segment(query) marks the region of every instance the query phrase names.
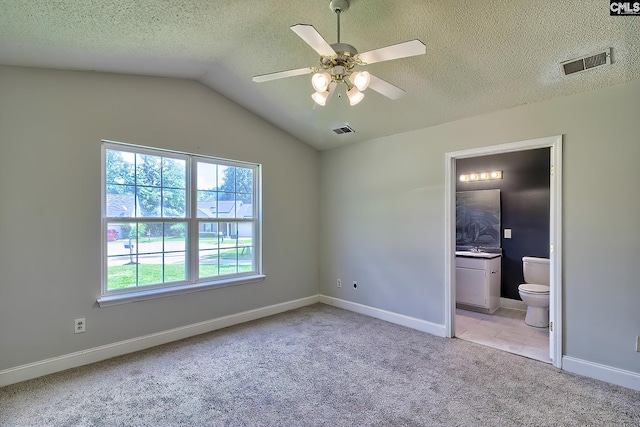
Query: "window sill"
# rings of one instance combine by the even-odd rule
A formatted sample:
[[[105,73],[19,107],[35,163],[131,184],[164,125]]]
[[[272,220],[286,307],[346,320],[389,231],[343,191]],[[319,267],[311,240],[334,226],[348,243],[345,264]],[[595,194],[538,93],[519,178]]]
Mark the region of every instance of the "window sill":
[[[105,307],[133,302],[195,292],[218,288],[258,282],[264,280],[266,276],[261,274],[250,276],[238,277],[230,279],[187,285],[139,291],[106,296],[98,298],[97,302],[100,307]]]

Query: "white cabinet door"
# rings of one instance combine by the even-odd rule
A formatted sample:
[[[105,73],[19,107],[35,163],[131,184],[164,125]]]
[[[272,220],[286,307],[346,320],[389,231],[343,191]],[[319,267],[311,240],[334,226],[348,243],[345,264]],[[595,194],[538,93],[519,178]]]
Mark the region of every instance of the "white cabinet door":
[[[485,270],[462,268],[458,267],[456,270],[456,301],[460,303],[483,307],[487,306],[485,280]]]

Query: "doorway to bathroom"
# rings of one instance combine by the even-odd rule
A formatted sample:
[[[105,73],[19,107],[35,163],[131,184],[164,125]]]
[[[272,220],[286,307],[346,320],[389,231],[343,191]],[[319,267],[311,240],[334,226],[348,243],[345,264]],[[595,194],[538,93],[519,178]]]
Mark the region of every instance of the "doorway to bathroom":
[[[447,153],[446,158],[446,222],[445,320],[446,334],[450,337],[457,336],[515,353],[552,363],[557,367],[561,367],[561,335],[562,330],[561,315],[561,176],[561,154],[562,136],[556,136]],[[456,192],[460,190],[485,190],[493,187],[477,183],[466,186],[457,185],[462,180],[471,179],[480,181],[480,174],[498,172],[501,176],[500,160],[509,164],[528,157],[540,160],[541,156],[546,156],[546,175],[543,185],[530,176],[514,176],[514,169],[503,168],[507,176],[500,178],[524,180],[519,185],[524,191],[504,192],[509,197],[502,203],[508,203],[506,216],[497,228],[500,235],[498,252],[502,254],[503,246],[509,257],[502,260],[501,273],[505,274],[500,291],[499,308],[493,303],[480,311],[456,309],[456,242],[460,243],[460,228],[456,229]],[[549,257],[550,280],[549,305],[549,329],[530,327],[524,323],[526,305],[519,298],[517,288],[522,276],[522,256]],[[518,216],[536,215],[540,218],[541,210],[545,211],[543,221],[529,219],[530,224],[518,223]],[[482,170],[472,170],[478,163],[481,158],[491,159]],[[463,249],[493,252],[477,244]],[[479,254],[488,266],[491,254]],[[522,245],[522,239],[528,239],[526,245]],[[483,338],[483,333],[492,337]]]

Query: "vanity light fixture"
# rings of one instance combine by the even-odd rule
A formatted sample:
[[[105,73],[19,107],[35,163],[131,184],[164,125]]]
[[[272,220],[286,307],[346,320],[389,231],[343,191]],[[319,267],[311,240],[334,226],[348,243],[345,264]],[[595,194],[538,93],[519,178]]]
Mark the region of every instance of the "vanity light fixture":
[[[479,172],[468,174],[463,174],[459,176],[459,182],[467,182],[484,181],[489,180],[502,179],[502,171],[490,171],[486,172]]]

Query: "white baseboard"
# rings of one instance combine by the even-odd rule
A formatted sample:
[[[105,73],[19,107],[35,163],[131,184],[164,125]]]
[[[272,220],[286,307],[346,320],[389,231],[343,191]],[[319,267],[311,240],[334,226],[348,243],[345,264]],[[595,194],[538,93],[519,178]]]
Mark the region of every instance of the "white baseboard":
[[[247,311],[151,334],[76,352],[7,369],[0,371],[0,387],[76,367],[134,352],[227,327],[280,313],[320,302],[320,295],[308,297]]]
[[[439,336],[445,338],[445,326],[408,316],[324,295],[317,295],[247,311],[173,329],[89,349],[7,369],[0,371],[0,387],[122,355],[164,344],[204,333],[269,316],[320,302]],[[640,374],[567,356],[562,357],[562,369],[574,373],[640,391]]]
[[[562,357],[562,369],[580,375],[585,376],[607,382],[628,388],[640,391],[640,374],[635,372],[628,371],[568,356]]]
[[[323,295],[319,295],[320,302],[330,305],[376,318],[425,332],[441,337],[445,337],[446,330],[444,325],[433,323],[420,319],[388,311],[381,309]]]
[[[500,307],[525,311],[527,310],[527,305],[523,301],[514,299],[500,297]]]

